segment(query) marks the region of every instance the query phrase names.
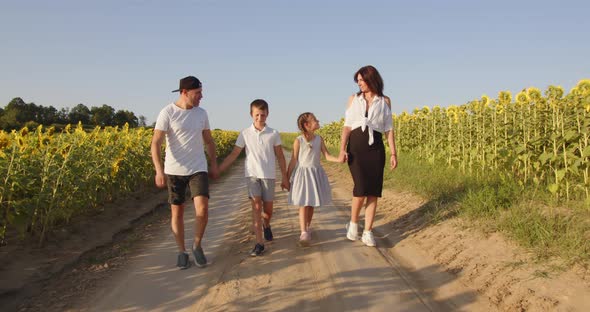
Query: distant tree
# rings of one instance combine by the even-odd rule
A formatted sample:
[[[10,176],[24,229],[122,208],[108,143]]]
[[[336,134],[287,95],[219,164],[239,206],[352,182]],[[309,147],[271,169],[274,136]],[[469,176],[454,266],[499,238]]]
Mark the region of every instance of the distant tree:
[[[0,108],[0,129],[6,130],[19,129],[24,126],[35,127],[41,124],[47,126],[54,125],[59,128],[66,124],[76,124],[80,122],[85,125],[112,126],[117,125],[121,126],[128,122],[130,127],[136,127],[140,125],[145,125],[146,121],[144,116],[137,117],[133,112],[125,110],[120,110],[115,113],[115,108],[105,104],[99,107],[95,107],[89,108],[81,103],[77,105],[72,109],[66,108],[57,109],[52,106],[46,107],[32,103],[26,103],[21,97],[15,97],[4,108]]]
[[[69,108],[61,108],[57,113],[55,121],[55,123],[60,124],[66,124],[70,123],[69,114]]]
[[[80,103],[74,107],[70,110],[68,115],[69,123],[74,124],[76,124],[80,122],[83,124],[90,124],[91,116],[91,111],[88,107],[83,104]]]
[[[47,107],[39,106],[39,114],[38,114],[36,122],[43,125],[48,126],[56,122],[56,121],[58,117],[58,112],[56,108],[52,106]]]
[[[142,115],[140,115],[139,118],[139,126],[142,127],[146,127],[147,123],[146,117]]]
[[[29,120],[33,120],[34,116],[30,116],[29,109],[28,105],[19,97],[12,99],[6,106],[2,115],[0,122],[0,127],[5,130],[9,130],[16,129],[20,128],[25,122]]]
[[[137,127],[139,123],[138,119],[133,112],[128,111],[124,110],[120,110],[115,113],[115,114],[113,118],[113,125],[118,126],[122,126],[126,123],[128,123],[129,127],[133,127],[131,128]]]
[[[17,117],[18,111],[14,109],[6,110],[5,108],[4,112],[0,118],[0,128],[7,131],[20,128],[21,124],[21,123],[17,121]]]
[[[104,104],[100,107],[91,107],[91,120],[92,124],[104,127],[105,126],[113,126],[113,120],[115,111],[113,107],[108,105]]]

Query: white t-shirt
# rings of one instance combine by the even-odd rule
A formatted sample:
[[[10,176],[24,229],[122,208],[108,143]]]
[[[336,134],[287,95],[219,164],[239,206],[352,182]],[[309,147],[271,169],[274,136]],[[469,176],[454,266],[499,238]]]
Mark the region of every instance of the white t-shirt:
[[[198,106],[191,109],[183,109],[172,103],[163,108],[159,115],[156,122],[155,129],[166,132],[166,148],[164,168],[164,174],[185,176],[200,172],[207,172],[207,162],[204,151],[203,130],[210,129],[207,112]]]
[[[276,179],[276,174],[275,164],[276,156],[273,147],[282,145],[279,132],[267,126],[259,132],[252,124],[251,126],[241,131],[236,141],[236,146],[242,148],[246,148],[245,173],[245,177],[253,177],[261,179]]]

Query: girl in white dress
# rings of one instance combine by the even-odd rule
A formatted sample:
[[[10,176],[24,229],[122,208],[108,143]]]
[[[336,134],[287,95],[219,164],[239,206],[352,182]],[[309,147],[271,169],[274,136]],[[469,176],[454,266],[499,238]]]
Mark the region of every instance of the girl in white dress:
[[[291,177],[290,192],[288,201],[290,205],[300,206],[299,211],[299,217],[301,233],[299,244],[302,246],[308,246],[311,239],[311,230],[310,225],[313,215],[314,207],[328,204],[332,202],[331,188],[326,174],[320,162],[321,154],[323,154],[328,161],[338,162],[338,159],[329,153],[322,138],[314,132],[320,128],[319,122],[312,113],[307,112],[300,115],[297,120],[298,128],[301,130],[302,134],[296,138],[293,144],[292,158],[289,164],[287,174]]]

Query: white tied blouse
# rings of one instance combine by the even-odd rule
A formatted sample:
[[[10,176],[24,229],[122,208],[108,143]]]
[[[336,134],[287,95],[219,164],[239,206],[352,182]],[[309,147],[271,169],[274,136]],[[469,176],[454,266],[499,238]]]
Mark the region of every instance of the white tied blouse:
[[[383,133],[392,130],[393,126],[391,109],[387,104],[384,97],[378,96],[374,96],[372,105],[369,108],[368,113],[368,117],[365,117],[366,107],[366,102],[362,94],[360,95],[355,95],[352,103],[345,113],[345,117],[344,126],[349,127],[353,130],[360,127],[363,133],[367,127],[369,130],[369,140],[368,144],[372,145],[374,142],[373,130]]]

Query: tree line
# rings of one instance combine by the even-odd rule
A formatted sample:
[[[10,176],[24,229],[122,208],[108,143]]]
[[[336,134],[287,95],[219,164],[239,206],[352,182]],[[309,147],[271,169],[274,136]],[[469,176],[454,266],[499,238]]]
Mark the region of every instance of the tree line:
[[[7,131],[24,127],[34,128],[39,125],[61,127],[67,124],[76,124],[81,123],[86,126],[122,126],[126,123],[131,127],[146,126],[146,118],[142,116],[137,117],[134,113],[126,110],[116,110],[112,107],[107,105],[88,107],[83,104],[79,104],[71,108],[61,108],[59,110],[52,106],[47,107],[33,103],[26,103],[21,97],[16,97],[9,102],[4,108],[0,108],[0,129]]]

